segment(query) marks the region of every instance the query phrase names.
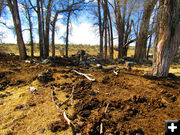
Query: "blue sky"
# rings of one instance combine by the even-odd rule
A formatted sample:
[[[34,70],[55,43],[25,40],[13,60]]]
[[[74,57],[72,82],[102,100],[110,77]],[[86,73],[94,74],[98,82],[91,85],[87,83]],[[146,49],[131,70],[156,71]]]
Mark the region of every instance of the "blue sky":
[[[97,32],[98,34],[98,28],[97,26],[93,26],[93,22],[87,17],[87,13],[85,11],[83,14],[82,12],[78,18],[79,19],[74,19],[77,21],[72,20],[71,23],[71,34],[69,38],[69,42],[71,43],[78,44],[88,44],[95,45],[99,44],[99,38]],[[16,43],[16,34],[11,30],[0,24],[1,33],[2,31],[4,34],[2,39],[0,40],[4,43]],[[56,44],[60,44],[64,43],[62,36],[64,36],[64,35],[66,31],[66,25],[61,21],[58,21],[56,24],[57,31],[55,37],[55,42]],[[9,27],[13,27],[13,23],[12,18],[10,13],[9,12],[5,15],[0,17],[0,21],[6,23]],[[23,36],[25,43],[28,43],[29,41],[29,32],[27,31],[23,31]],[[36,23],[34,27],[35,28],[36,28],[34,31],[34,41],[38,43],[37,27],[38,28]],[[22,24],[22,29],[24,29],[28,28],[28,26],[23,24],[27,24],[26,23],[22,21],[25,21],[21,19],[21,20]],[[60,14],[59,19],[60,20],[64,19],[62,15],[61,16]],[[22,18],[23,15],[21,15],[21,18]],[[36,21],[35,17],[34,20],[35,21]]]

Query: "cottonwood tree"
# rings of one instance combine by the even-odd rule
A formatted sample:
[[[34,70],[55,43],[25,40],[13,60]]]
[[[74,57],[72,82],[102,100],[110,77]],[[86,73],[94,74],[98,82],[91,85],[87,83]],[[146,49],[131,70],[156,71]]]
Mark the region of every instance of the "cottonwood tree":
[[[180,8],[179,10],[180,1],[178,0],[160,0],[160,6],[159,21],[158,30],[156,38],[156,42],[154,48],[154,55],[153,68],[152,72],[154,76],[158,76],[160,77],[164,76],[168,76],[169,69],[171,64],[172,64],[174,58],[180,44],[180,18],[179,14]]]
[[[22,34],[21,23],[19,13],[18,4],[17,0],[7,0],[8,6],[12,15],[14,26],[17,38],[17,42],[19,50],[20,57],[21,59],[25,59],[27,58],[26,49],[23,38]]]
[[[143,5],[144,9],[142,18],[140,28],[139,34],[137,38],[137,41],[135,50],[135,54],[134,58],[136,62],[142,63],[144,61],[142,60],[146,58],[146,52],[147,44],[148,34],[149,28],[150,18],[156,4],[158,0],[152,0],[146,1],[144,0],[144,4]]]

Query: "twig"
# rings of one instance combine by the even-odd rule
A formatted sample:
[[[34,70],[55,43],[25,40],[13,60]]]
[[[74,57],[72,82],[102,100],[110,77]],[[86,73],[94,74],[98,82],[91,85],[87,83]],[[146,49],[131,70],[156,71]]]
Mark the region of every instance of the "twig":
[[[74,101],[73,96],[74,90],[74,86],[73,86],[71,96],[71,100],[73,104]]]
[[[67,116],[64,110],[63,114],[64,118],[67,122],[70,127],[71,121]]]
[[[71,96],[66,100],[62,103],[59,105],[61,106],[66,103],[72,98],[72,103],[73,101],[73,95],[74,91],[74,87],[73,85]]]
[[[103,134],[103,123],[101,123],[100,126],[100,135]]]
[[[93,76],[89,74],[81,73],[75,70],[72,70],[74,72],[80,75],[82,75],[87,78],[88,80],[90,80],[90,81],[95,81],[96,80],[89,77],[89,76]],[[89,76],[88,75],[89,75]]]
[[[52,88],[51,90],[51,99],[54,103],[58,111],[59,110],[61,112],[63,112],[60,108],[56,103],[54,99],[54,92]]]
[[[105,113],[106,113],[109,105],[109,103],[108,103],[105,109]]]

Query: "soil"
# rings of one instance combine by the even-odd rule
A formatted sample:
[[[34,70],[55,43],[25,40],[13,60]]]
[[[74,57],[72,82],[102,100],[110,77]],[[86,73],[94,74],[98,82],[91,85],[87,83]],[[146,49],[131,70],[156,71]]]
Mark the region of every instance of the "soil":
[[[37,62],[32,62],[34,58],[29,58],[30,62],[19,60],[19,56],[0,56],[0,134],[6,135],[13,134],[27,134],[31,135],[44,134],[50,135],[61,134],[81,134],[85,135],[88,134],[92,135],[99,134],[126,134],[133,135],[137,134],[141,135],[145,134],[152,135],[163,135],[165,130],[165,120],[175,120],[180,119],[180,77],[173,74],[171,74],[166,78],[160,78],[149,76],[145,76],[143,70],[138,70],[134,67],[130,70],[123,65],[116,65],[116,68],[119,72],[117,76],[112,70],[103,70],[108,66],[104,64],[102,70],[91,66],[74,66],[70,61],[61,59],[52,63],[44,64]],[[74,70],[82,73],[91,74],[90,78],[95,79],[95,81],[91,81],[81,75],[77,74]],[[64,117],[63,112],[65,112],[67,116],[71,121],[70,127]]]

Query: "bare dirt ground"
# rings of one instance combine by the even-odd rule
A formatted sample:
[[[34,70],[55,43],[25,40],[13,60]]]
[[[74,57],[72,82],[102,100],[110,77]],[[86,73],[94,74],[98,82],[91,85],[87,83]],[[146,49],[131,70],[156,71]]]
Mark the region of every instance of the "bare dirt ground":
[[[116,69],[119,69],[119,74],[115,75],[112,70],[106,70],[106,66],[103,66],[103,69],[99,69],[92,67],[72,66],[70,61],[57,60],[48,64],[42,64],[37,62],[31,63],[27,63],[23,60],[19,60],[18,56],[1,56],[0,57],[0,134],[5,135],[16,134],[21,135],[26,134],[33,135],[44,134],[48,135],[79,134],[108,134],[133,134],[164,135],[165,120],[175,120],[180,118],[180,77],[172,74],[167,78],[160,78],[144,76],[144,70],[138,70],[138,67],[132,67],[131,72],[124,65],[116,65]],[[82,73],[91,74],[90,77],[97,80],[93,82],[82,76],[74,72],[74,70]],[[71,126],[68,125],[63,115],[62,111],[66,112],[67,116],[72,122]],[[34,87],[36,91],[30,91],[30,87]],[[45,74],[45,78],[44,78],[38,74]],[[73,99],[71,96],[72,91],[74,88]]]

